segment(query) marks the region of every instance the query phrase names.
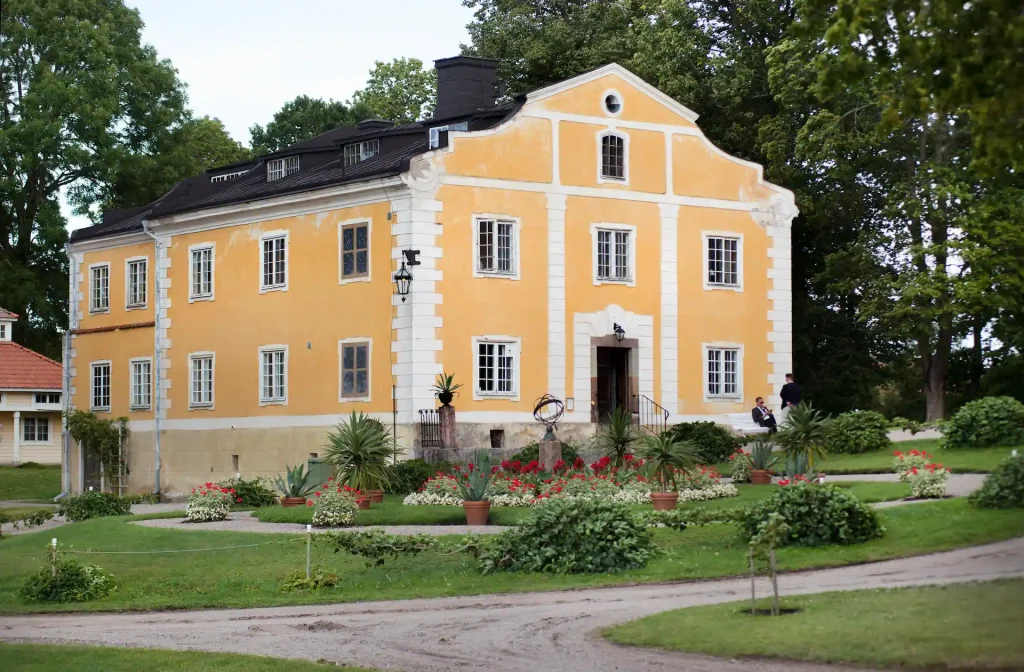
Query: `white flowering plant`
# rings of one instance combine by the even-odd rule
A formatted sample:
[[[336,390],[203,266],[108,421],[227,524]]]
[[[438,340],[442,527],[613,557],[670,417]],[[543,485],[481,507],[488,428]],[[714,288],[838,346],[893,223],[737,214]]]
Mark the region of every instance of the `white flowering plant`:
[[[706,501],[719,498],[736,497],[739,493],[736,487],[731,484],[726,484],[716,483],[707,487],[701,488],[686,488],[679,490],[679,496],[678,501],[684,502],[691,501]]]
[[[518,507],[528,507],[545,500],[539,499],[531,493],[523,493],[521,494],[501,494],[490,497],[491,506]]]
[[[412,506],[434,505],[451,506],[460,506],[462,502],[461,498],[451,494],[422,491],[408,494],[403,500],[403,505]]]
[[[909,472],[912,498],[941,498],[945,496],[947,481],[950,472],[949,468],[945,468],[940,464],[928,464],[921,468],[913,467]]]
[[[315,492],[313,499],[307,502],[307,506],[312,506],[314,510],[311,524],[315,527],[334,527],[351,525],[355,521],[358,511],[358,505],[353,495],[359,492],[342,486],[336,486],[332,483]]]
[[[203,487],[193,488],[187,500],[186,511],[186,520],[197,523],[218,521],[226,519],[232,505],[237,499],[233,489],[220,487],[212,483],[206,483]]]

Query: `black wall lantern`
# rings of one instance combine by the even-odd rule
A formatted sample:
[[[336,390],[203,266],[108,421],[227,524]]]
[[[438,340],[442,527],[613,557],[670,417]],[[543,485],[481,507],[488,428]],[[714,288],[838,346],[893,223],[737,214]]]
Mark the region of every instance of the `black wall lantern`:
[[[613,330],[616,341],[620,342],[624,339],[625,333],[624,329],[616,322],[613,326]]]
[[[396,287],[396,292],[404,303],[410,291],[413,276],[407,268],[407,264],[410,266],[415,266],[421,263],[416,258],[420,252],[419,250],[402,250],[406,260],[402,262],[399,270],[393,277]]]

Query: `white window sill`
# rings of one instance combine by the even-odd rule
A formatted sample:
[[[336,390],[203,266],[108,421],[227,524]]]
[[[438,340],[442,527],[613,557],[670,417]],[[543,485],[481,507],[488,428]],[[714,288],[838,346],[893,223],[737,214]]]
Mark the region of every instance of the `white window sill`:
[[[343,277],[339,280],[339,286],[348,284],[352,283],[369,282],[371,281],[371,277],[368,275],[361,276]]]
[[[704,400],[710,402],[719,402],[742,403],[742,397],[740,396],[709,395],[705,395]]]
[[[126,305],[125,311],[144,310],[148,308],[148,304],[140,304],[136,305]]]
[[[214,299],[213,293],[209,295],[205,295],[189,296],[189,303],[204,301],[213,301]]]
[[[339,397],[339,403],[367,403],[371,401],[370,396],[360,396],[356,397]]]
[[[618,185],[629,186],[629,181],[625,178],[620,178],[604,176],[599,176],[597,180],[599,184],[614,184]]]
[[[287,291],[289,285],[285,284],[279,285],[261,286],[260,291],[262,293],[272,292],[279,291]]]
[[[520,280],[520,276],[518,273],[510,272],[476,270],[475,270],[472,277],[479,278],[488,278],[512,280]]]
[[[94,309],[90,308],[89,313],[91,315],[109,314],[110,312],[109,307],[104,309]]]
[[[481,400],[494,399],[515,401],[519,401],[519,394],[514,392],[512,393],[501,393],[476,391],[473,396],[474,400]]]
[[[260,406],[285,405],[287,405],[287,399],[262,399],[258,402]]]
[[[704,291],[724,290],[727,291],[731,291],[739,293],[743,291],[743,287],[740,285],[720,284],[704,283]]]
[[[23,440],[19,443],[22,447],[29,446],[27,447],[46,446],[52,446],[53,442],[48,440],[46,441],[37,441]]]
[[[621,279],[596,277],[594,281],[594,286],[607,285],[620,285],[624,286],[635,287],[635,280],[632,278]]]
[[[212,403],[202,404],[190,403],[188,409],[189,411],[196,410],[214,410],[214,404]]]
[[[129,409],[130,412],[143,412],[151,410],[151,405],[146,406],[131,406]]]
[[[90,411],[95,412],[103,412],[108,413],[110,412],[110,408],[109,406],[107,407],[90,407]]]

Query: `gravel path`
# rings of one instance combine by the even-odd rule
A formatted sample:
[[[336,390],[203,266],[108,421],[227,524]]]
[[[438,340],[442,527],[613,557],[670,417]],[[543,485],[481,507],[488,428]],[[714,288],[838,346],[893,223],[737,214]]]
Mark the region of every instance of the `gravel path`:
[[[735,661],[642,649],[620,648],[599,639],[597,629],[669,609],[742,600],[750,594],[747,578],[716,581],[594,589],[571,591],[238,610],[112,614],[58,614],[0,617],[0,640],[199,650],[259,654],[288,658],[320,659],[409,672],[485,671],[522,672],[557,670],[564,672],[742,672],[836,672],[855,668],[770,661]],[[998,543],[937,554],[826,570],[784,574],[778,578],[782,595],[868,588],[939,584],[1024,576],[1024,537]],[[769,588],[764,580],[758,589],[764,594]]]
[[[947,495],[953,497],[965,497],[982,486],[987,474],[955,474],[950,474],[947,483]],[[898,482],[898,475],[894,473],[884,474],[834,475],[826,475],[826,482],[835,481],[845,481]],[[896,505],[898,502],[887,502],[888,506]]]
[[[272,523],[262,522],[252,516],[252,511],[230,512],[227,520],[207,523],[188,523],[182,518],[157,519],[136,521],[132,524],[148,527],[185,530],[200,530],[269,533],[306,533],[306,524]],[[502,526],[432,525],[393,525],[391,526],[365,526],[346,528],[312,528],[313,533],[334,532],[348,532],[381,529],[390,534],[402,535],[425,534],[434,536],[449,535],[464,535],[469,533],[496,534],[509,528]]]

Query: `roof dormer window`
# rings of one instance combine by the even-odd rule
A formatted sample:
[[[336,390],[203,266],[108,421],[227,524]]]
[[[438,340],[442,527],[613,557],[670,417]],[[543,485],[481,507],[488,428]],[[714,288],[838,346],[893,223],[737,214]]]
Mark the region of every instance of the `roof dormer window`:
[[[274,181],[285,177],[299,171],[299,156],[293,156],[284,158],[268,160],[267,164],[267,181]]]
[[[440,144],[440,133],[446,131],[464,131],[468,130],[468,122],[458,122],[452,124],[435,127],[429,129],[429,149],[439,148]]]
[[[210,176],[210,182],[213,183],[226,182],[242,175],[246,174],[249,170],[243,170],[234,172]]]
[[[345,145],[343,151],[344,165],[347,166],[355,164],[379,154],[379,139],[373,139]]]

